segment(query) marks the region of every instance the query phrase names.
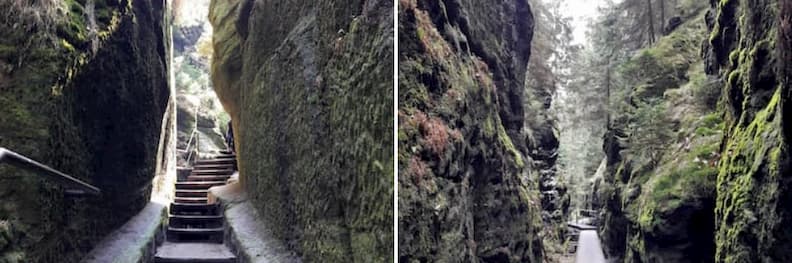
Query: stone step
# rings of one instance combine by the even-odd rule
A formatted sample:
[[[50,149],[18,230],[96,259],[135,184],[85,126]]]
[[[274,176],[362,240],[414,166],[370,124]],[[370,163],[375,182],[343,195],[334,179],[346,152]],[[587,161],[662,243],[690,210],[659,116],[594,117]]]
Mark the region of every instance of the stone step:
[[[214,164],[234,164],[236,163],[236,159],[232,158],[221,158],[217,159],[204,159],[198,160],[194,163],[197,165]]]
[[[234,163],[223,163],[219,164],[202,164],[197,166],[193,166],[193,167],[192,171],[196,171],[217,170],[232,170],[233,172],[234,167]]]
[[[191,175],[229,175],[233,174],[234,171],[232,170],[193,170],[191,173]]]
[[[221,170],[229,170],[233,169],[234,165],[232,164],[224,164],[220,163],[222,164],[207,164],[195,165],[192,167],[194,171],[195,170],[214,169]]]
[[[186,257],[180,256],[175,258],[163,257],[155,257],[155,263],[236,263],[236,257],[229,259],[214,259],[200,258]]]
[[[224,219],[222,215],[180,215],[170,214],[169,217],[169,226],[177,228],[218,228],[223,226],[223,219]]]
[[[198,243],[179,243],[165,242],[158,248],[154,258],[154,263],[232,263],[236,262],[237,258],[229,248],[220,244]]]
[[[207,204],[185,203],[174,203],[176,202],[170,204],[170,214],[177,215],[218,215],[219,213],[217,204]]]
[[[178,197],[201,197],[206,198],[208,193],[208,190],[203,189],[205,190],[198,189],[200,190],[181,189],[177,189],[175,192],[175,196]]]
[[[186,181],[225,181],[231,177],[228,175],[191,175],[186,178]]]
[[[157,248],[153,263],[236,263],[238,260],[228,247],[222,245],[224,238],[224,227],[225,221],[219,204],[207,204],[209,187],[224,185],[233,173],[236,166],[235,155],[229,152],[224,152],[214,158],[197,160],[187,177],[182,174],[175,186],[176,190],[174,201],[170,204],[165,243]]]
[[[207,203],[208,199],[207,197],[176,197],[175,199],[174,197],[174,202],[179,203],[190,203],[203,204]]]
[[[198,242],[221,243],[223,242],[224,229],[222,227],[214,228],[183,228],[171,227],[169,226],[167,230],[166,236],[168,241],[175,242]]]
[[[184,182],[177,182],[176,184],[176,188],[177,190],[186,189],[198,189],[205,190],[213,186],[225,185],[226,181],[186,181]]]

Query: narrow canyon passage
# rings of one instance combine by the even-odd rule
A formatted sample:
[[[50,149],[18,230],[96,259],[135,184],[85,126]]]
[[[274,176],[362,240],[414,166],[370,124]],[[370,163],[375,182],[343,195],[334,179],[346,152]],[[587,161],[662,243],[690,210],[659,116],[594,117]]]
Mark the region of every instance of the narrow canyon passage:
[[[790,232],[783,228],[790,219],[788,206],[790,154],[788,125],[789,83],[790,1],[714,1],[658,0],[576,1],[511,0],[485,4],[469,0],[415,1],[399,1],[398,179],[399,195],[399,262],[788,262]]]
[[[190,0],[0,0],[0,10],[7,14],[0,18],[0,145],[2,149],[0,174],[0,262],[318,262],[389,262],[394,258],[393,202],[394,198],[393,93],[393,5],[386,0],[338,2],[334,1]]]

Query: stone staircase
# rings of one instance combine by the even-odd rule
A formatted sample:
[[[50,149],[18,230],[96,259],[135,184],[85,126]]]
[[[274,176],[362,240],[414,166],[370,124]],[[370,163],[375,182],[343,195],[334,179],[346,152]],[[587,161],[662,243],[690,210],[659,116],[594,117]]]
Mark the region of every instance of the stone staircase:
[[[222,154],[210,159],[197,160],[190,175],[186,178],[177,181],[174,201],[170,204],[168,225],[166,233],[166,241],[157,249],[154,262],[159,263],[230,263],[237,262],[237,258],[227,246],[223,244],[224,236],[224,217],[219,204],[208,204],[208,189],[213,186],[225,185],[228,178],[233,174],[236,163],[235,155],[229,152],[221,152]]]

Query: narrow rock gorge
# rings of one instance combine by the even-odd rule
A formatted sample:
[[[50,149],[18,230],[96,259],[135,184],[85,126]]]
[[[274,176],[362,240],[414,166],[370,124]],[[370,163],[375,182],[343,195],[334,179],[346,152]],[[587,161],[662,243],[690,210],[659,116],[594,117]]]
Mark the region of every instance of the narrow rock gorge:
[[[307,261],[342,262],[390,262],[393,256],[393,102],[393,6],[391,1],[311,1],[215,0],[211,2],[209,18],[214,29],[213,40],[214,54],[211,69],[213,86],[223,106],[232,119],[241,184],[275,236]]]
[[[99,187],[102,192],[101,197],[70,198],[59,188],[35,175],[5,166],[0,167],[0,262],[76,262],[104,236],[134,215],[149,201],[157,168],[165,161],[161,136],[167,135],[168,124],[173,122],[171,92],[168,83],[169,52],[170,48],[166,17],[167,7],[164,1],[88,0],[42,1],[5,1],[0,2],[4,14],[0,20],[0,138],[1,145]]]
[[[399,260],[407,262],[611,262],[787,262],[791,233],[783,227],[789,223],[790,124],[790,57],[792,42],[792,1],[694,0],[550,1],[501,1],[486,4],[461,0],[435,1],[399,0],[398,106]]]
[[[789,5],[788,1],[712,1],[708,3],[685,3],[678,17],[668,22],[675,27],[654,43],[637,50],[637,54],[626,57],[618,68],[618,74],[630,88],[626,93],[617,95],[619,110],[613,111],[604,142],[607,165],[603,177],[598,179],[597,199],[601,202],[602,227],[601,234],[608,258],[629,262],[784,262],[789,260],[789,231],[783,230],[790,217],[785,202],[789,186],[785,177],[789,168],[789,134],[785,127],[788,113],[785,109],[790,94],[788,65],[780,57],[789,54],[788,21],[782,10]]]

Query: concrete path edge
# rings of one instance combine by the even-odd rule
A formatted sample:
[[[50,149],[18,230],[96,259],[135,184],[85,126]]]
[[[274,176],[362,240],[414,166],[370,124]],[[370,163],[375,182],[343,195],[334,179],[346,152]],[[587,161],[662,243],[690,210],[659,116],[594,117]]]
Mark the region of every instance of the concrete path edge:
[[[239,263],[250,263],[281,262],[288,263],[301,261],[295,253],[287,250],[281,241],[273,237],[270,231],[266,229],[266,225],[251,202],[247,198],[244,192],[240,190],[240,186],[234,183],[224,186],[218,186],[210,188],[210,200],[216,198],[224,208],[226,223],[225,243],[228,244],[238,257]]]
[[[149,262],[153,257],[157,244],[164,239],[164,233],[162,227],[167,217],[167,211],[166,206],[163,202],[153,201],[147,204],[140,212],[126,223],[108,235],[101,241],[83,258],[82,262],[87,263],[104,263],[108,262],[121,263],[128,263]]]

